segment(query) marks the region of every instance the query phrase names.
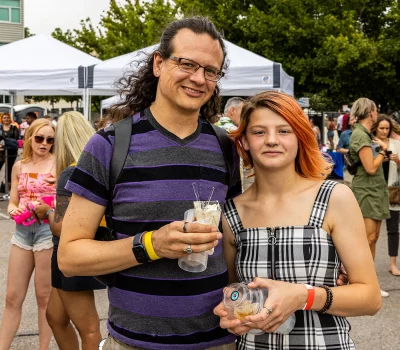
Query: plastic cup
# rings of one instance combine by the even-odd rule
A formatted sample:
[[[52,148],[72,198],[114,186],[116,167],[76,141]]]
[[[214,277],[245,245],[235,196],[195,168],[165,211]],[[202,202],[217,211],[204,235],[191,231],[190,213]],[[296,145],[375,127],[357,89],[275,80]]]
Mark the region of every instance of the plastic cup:
[[[206,270],[208,261],[208,256],[210,255],[210,251],[207,251],[199,253],[192,253],[178,259],[178,266],[182,269],[188,272],[198,273]],[[194,208],[185,212],[185,221],[190,221],[189,219],[194,217]],[[212,217],[200,220],[194,222],[198,223],[207,224],[212,224]]]
[[[237,319],[241,320],[243,325],[244,324],[250,323],[244,318],[259,313],[263,307],[268,295],[268,291],[263,288],[249,288],[246,283],[241,283],[235,283],[228,286],[224,292],[223,302],[228,312],[228,319],[232,320]],[[273,333],[288,334],[292,331],[296,319],[294,313]],[[254,334],[261,334],[265,332],[258,329],[253,329],[248,332]]]
[[[178,266],[183,270],[188,271],[186,272],[199,273],[205,271],[207,267],[208,259],[208,254],[207,252],[203,252],[201,253],[195,253],[189,254],[186,256],[178,259]]]
[[[260,312],[263,307],[266,297],[264,294],[263,289],[259,288],[255,289],[250,288],[244,283],[235,283],[230,285],[225,289],[224,293],[224,297],[223,301],[225,306],[228,310],[228,319],[232,320],[237,319],[241,320],[243,324],[249,323],[245,318],[248,316],[255,315]]]

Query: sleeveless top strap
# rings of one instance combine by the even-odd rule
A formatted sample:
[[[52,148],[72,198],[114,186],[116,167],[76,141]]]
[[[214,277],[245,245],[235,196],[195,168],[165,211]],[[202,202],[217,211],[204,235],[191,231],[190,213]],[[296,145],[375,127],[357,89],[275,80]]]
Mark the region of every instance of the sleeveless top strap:
[[[223,213],[232,231],[235,236],[241,231],[243,230],[243,226],[240,218],[235,205],[233,201],[233,199],[228,199],[223,206]]]
[[[49,172],[47,173],[51,173],[51,172],[55,165],[55,162],[53,162],[53,164]]]
[[[331,193],[333,189],[338,183],[334,181],[329,180],[325,180],[321,186],[318,193],[314,203],[309,221],[307,226],[312,226],[321,228],[323,224]]]

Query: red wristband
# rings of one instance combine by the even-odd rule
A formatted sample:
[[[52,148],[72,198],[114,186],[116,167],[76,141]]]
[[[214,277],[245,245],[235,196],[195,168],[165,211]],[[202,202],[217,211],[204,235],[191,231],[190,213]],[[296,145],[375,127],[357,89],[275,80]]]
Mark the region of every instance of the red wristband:
[[[306,284],[305,285],[307,289],[308,293],[308,294],[306,303],[303,308],[302,310],[310,310],[313,304],[315,295],[315,290],[313,286]]]

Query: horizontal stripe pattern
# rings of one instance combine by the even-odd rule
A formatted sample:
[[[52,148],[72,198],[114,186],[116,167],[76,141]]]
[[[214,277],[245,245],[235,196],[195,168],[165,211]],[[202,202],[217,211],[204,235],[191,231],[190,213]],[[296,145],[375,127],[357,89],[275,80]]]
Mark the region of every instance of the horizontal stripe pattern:
[[[174,165],[179,164],[188,164],[212,166],[221,169],[221,171],[225,172],[225,168],[224,166],[222,153],[218,153],[205,150],[191,148],[187,146],[186,147],[180,146],[172,146],[174,147],[162,148],[157,148],[133,154],[131,152],[128,156],[125,164],[127,168],[134,166],[145,166],[149,167],[162,165],[166,164],[170,164]],[[158,157],[154,159],[154,152],[158,152]]]
[[[152,335],[152,338],[146,337],[145,341],[136,339],[139,337],[133,338],[131,333],[129,338],[124,335],[125,334],[118,333],[114,330],[112,322],[108,321],[107,323],[107,327],[109,334],[115,338],[119,339],[120,341],[133,347],[148,347],[150,343],[153,349],[162,350],[201,350],[208,349],[212,347],[221,345],[230,344],[234,343],[236,337],[226,331],[223,331],[216,334],[212,334],[212,337],[205,332],[201,333],[202,339],[195,339],[199,341],[199,342],[191,344],[184,343],[180,344],[160,343],[157,343],[159,340],[156,335]],[[148,342],[153,341],[152,343]]]
[[[133,184],[131,183],[127,184],[123,183],[115,186],[115,203],[119,204],[129,202],[127,201],[138,203],[146,202],[169,201],[185,200],[189,199],[192,203],[195,201],[195,196],[193,192],[193,179],[189,180],[161,180],[157,181],[157,187],[154,187],[154,181],[145,181]],[[227,187],[214,181],[210,181],[206,179],[197,182],[199,188],[201,189],[206,188],[207,190],[210,186],[215,188],[213,198],[226,193]],[[136,191],[129,191],[134,186]],[[209,178],[209,175],[203,177]]]
[[[212,276],[204,276],[206,273],[203,272],[203,277],[195,279],[193,277],[193,273],[186,273],[187,278],[183,279],[184,272],[180,273],[176,279],[161,279],[140,278],[133,275],[128,275],[123,272],[118,274],[116,278],[115,287],[121,289],[150,295],[169,296],[189,296],[198,295],[211,292],[217,290],[222,290],[228,283],[228,277],[226,270]],[[209,264],[213,264],[213,260],[210,260]],[[221,301],[222,299],[222,292],[221,294]],[[130,271],[134,271],[132,268]]]
[[[144,341],[161,344],[185,344],[186,346],[189,344],[197,344],[207,339],[216,340],[223,336],[227,336],[228,332],[224,330],[219,327],[213,328],[207,331],[202,331],[184,335],[162,335],[148,334],[133,332],[120,326],[109,320],[108,325],[115,331],[124,336],[128,338],[137,340]],[[173,322],[172,320],[169,322]]]
[[[207,200],[214,187],[214,193],[212,199],[224,204],[228,191],[226,166],[218,140],[207,123],[200,121],[197,130],[183,141],[161,127],[147,109],[142,115],[133,117],[131,143],[125,164],[114,189],[114,228],[120,240],[144,231],[155,230],[173,221],[183,220],[185,210],[191,209],[196,198],[192,184],[196,182],[201,200]],[[109,332],[117,339],[130,345],[156,349],[201,349],[233,342],[234,338],[227,332],[219,328],[219,319],[212,314],[213,309],[222,299],[222,289],[228,284],[228,276],[220,242],[208,262],[208,267],[204,272],[196,274],[186,272],[179,268],[176,260],[163,259],[122,271],[117,274],[115,285],[109,289]],[[109,198],[108,175],[114,141],[114,131],[106,129],[92,137],[85,149],[66,188],[92,201],[105,206]],[[232,191],[232,196],[239,193],[240,189]]]
[[[120,308],[110,303],[110,310],[112,315],[110,321],[126,329],[133,328],[138,333],[148,334],[149,324],[153,327],[158,329],[158,335],[181,335],[192,334],[198,332],[207,332],[210,328],[210,324],[215,324],[216,319],[219,319],[210,310],[200,315],[194,315],[186,317],[175,315],[171,317],[167,317],[159,315],[147,315],[141,319],[140,318],[143,314]],[[175,307],[178,313],[183,314],[184,310],[180,306],[180,304],[176,304]],[[126,322],[128,319],[130,323],[127,326]],[[164,310],[160,310],[161,314]]]
[[[199,295],[189,296],[165,296],[161,299],[159,294],[153,295],[131,292],[114,287],[110,288],[109,295],[114,306],[129,312],[147,316],[162,318],[176,318],[196,317],[210,312],[210,305],[217,306],[221,301],[222,290],[214,290],[210,292]],[[188,333],[181,328],[181,334]],[[131,303],[130,300],[135,300],[135,303]],[[157,288],[163,288],[159,284]],[[174,323],[178,321],[174,319]],[[186,324],[189,324],[185,319]]]

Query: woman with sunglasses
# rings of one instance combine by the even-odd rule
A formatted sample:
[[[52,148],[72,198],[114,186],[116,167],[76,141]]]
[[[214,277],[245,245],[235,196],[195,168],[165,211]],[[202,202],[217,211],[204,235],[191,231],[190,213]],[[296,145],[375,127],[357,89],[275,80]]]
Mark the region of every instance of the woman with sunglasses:
[[[35,269],[34,282],[38,311],[39,349],[48,349],[52,333],[46,319],[46,311],[51,289],[51,275],[52,235],[48,224],[38,221],[29,226],[25,226],[21,224],[16,224],[16,232],[12,235],[8,270],[7,289],[5,306],[0,333],[0,349],[9,349],[20,324],[22,307],[33,271]],[[35,120],[26,132],[22,160],[16,162],[12,169],[10,199],[7,211],[12,219],[24,212],[29,202],[38,202],[42,198],[48,196],[55,196],[55,158],[53,154],[53,149],[55,130],[51,122],[44,119]]]
[[[57,203],[55,213],[48,205],[43,202],[35,208],[39,218],[44,218],[47,212],[53,237],[54,246],[52,260],[52,289],[47,309],[47,319],[52,329],[57,344],[61,350],[79,350],[79,341],[72,323],[73,323],[81,338],[82,349],[97,349],[101,338],[99,317],[96,308],[93,290],[103,289],[106,287],[92,277],[80,276],[67,278],[60,271],[57,260],[59,242],[64,215],[68,207],[72,193],[64,188],[72,173],[75,168],[72,164],[77,162],[87,142],[95,131],[83,115],[77,112],[66,112],[59,119],[56,130],[56,137],[57,141],[55,145],[57,184]]]

